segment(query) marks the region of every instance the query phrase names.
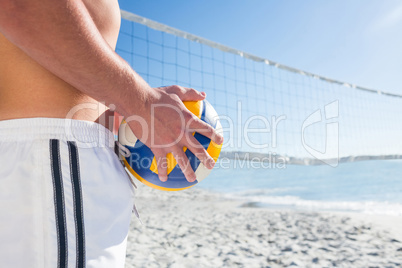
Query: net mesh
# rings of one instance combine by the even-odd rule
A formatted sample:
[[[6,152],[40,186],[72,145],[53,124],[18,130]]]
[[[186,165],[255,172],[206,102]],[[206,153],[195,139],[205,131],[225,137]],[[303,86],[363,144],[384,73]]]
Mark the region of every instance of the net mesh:
[[[225,138],[223,151],[229,155],[235,152],[250,153],[261,156],[284,156],[288,162],[310,164],[332,161],[351,161],[360,159],[399,158],[402,153],[402,124],[400,118],[402,111],[402,96],[364,88],[321,77],[310,73],[301,71],[224,46],[149,20],[122,10],[122,24],[116,51],[121,56],[153,87],[176,84],[206,92],[208,101],[214,106],[220,116]]]

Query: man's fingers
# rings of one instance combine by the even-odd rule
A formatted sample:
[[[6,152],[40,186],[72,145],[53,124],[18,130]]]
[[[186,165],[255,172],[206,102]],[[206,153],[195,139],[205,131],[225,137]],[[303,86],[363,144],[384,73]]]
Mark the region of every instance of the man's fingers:
[[[182,148],[178,150],[173,152],[173,154],[175,158],[187,180],[187,181],[192,182],[193,182],[196,180],[196,176],[193,170],[187,157],[182,149]]]
[[[194,131],[199,133],[209,138],[213,141],[218,144],[222,144],[224,140],[222,135],[217,132],[212,126],[197,118],[196,118],[194,119],[193,119],[189,126],[191,131]]]
[[[174,94],[178,96],[182,101],[197,101],[205,99],[206,95],[205,92],[200,92],[192,88],[188,88],[174,85],[175,86],[170,86],[165,88],[166,92],[170,94]]]
[[[155,154],[155,158],[156,158],[158,174],[159,178],[162,182],[166,182],[167,180],[167,163],[166,154],[160,153],[156,154],[158,155]]]
[[[208,168],[211,169],[214,167],[215,163],[213,159],[202,146],[193,135],[188,135],[187,138],[188,139],[187,146],[190,151]]]
[[[185,90],[186,91],[182,92],[181,96],[179,96],[182,101],[197,101],[204,100],[206,96],[206,93],[204,92],[200,92],[194,89],[190,88],[184,88]]]

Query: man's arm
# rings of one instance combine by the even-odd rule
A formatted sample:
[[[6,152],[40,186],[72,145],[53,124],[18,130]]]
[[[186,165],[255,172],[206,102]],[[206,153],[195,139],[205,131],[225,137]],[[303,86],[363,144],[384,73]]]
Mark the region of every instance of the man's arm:
[[[213,160],[199,144],[194,144],[191,133],[195,128],[218,143],[222,143],[223,138],[215,133],[212,128],[194,116],[186,109],[180,100],[199,100],[206,97],[197,91],[175,86],[163,89],[159,88],[153,89],[120,57],[113,50],[103,38],[83,3],[77,0],[43,0],[39,1],[29,0],[0,0],[0,31],[12,42],[41,65],[82,92],[99,101],[104,101],[106,105],[115,104],[117,112],[127,117],[137,115],[144,119],[147,124],[145,131],[137,120],[129,123],[135,135],[151,148],[157,159],[159,172],[161,180],[167,180],[166,171],[164,167],[166,153],[173,152],[189,181],[195,180],[195,176],[182,149],[184,145],[195,153],[207,167],[213,167]],[[177,113],[166,108],[156,109],[153,115],[154,123],[154,131],[150,129],[152,104],[163,104],[174,106],[183,115],[184,123],[177,119]],[[183,137],[173,145],[163,146],[176,141],[177,135],[183,133]],[[155,133],[153,138],[154,144],[151,144],[151,133]]]

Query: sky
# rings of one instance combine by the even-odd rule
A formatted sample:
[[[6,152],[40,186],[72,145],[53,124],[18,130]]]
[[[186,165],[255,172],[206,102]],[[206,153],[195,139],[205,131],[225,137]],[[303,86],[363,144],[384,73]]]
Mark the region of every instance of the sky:
[[[173,27],[264,58],[323,76],[366,87],[402,95],[402,0],[330,0],[326,1],[310,0],[299,1],[293,0],[252,0],[248,1],[234,0],[205,0],[201,1],[157,0],[119,0],[120,8]]]

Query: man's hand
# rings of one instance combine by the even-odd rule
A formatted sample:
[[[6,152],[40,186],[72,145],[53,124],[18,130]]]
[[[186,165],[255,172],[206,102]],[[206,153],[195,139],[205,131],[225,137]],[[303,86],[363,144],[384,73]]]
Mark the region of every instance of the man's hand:
[[[182,147],[186,147],[195,154],[207,168],[212,169],[215,162],[198,141],[194,137],[192,133],[197,132],[209,138],[219,145],[223,142],[223,137],[215,131],[213,127],[200,120],[185,107],[182,101],[197,101],[205,99],[205,93],[201,93],[193,89],[176,86],[167,86],[169,87],[156,88],[150,93],[140,115],[137,110],[135,116],[127,119],[129,125],[135,135],[152,150],[155,156],[157,163],[159,177],[161,181],[167,181],[167,165],[166,154],[172,153],[183,172],[189,182],[195,181],[196,176]]]

